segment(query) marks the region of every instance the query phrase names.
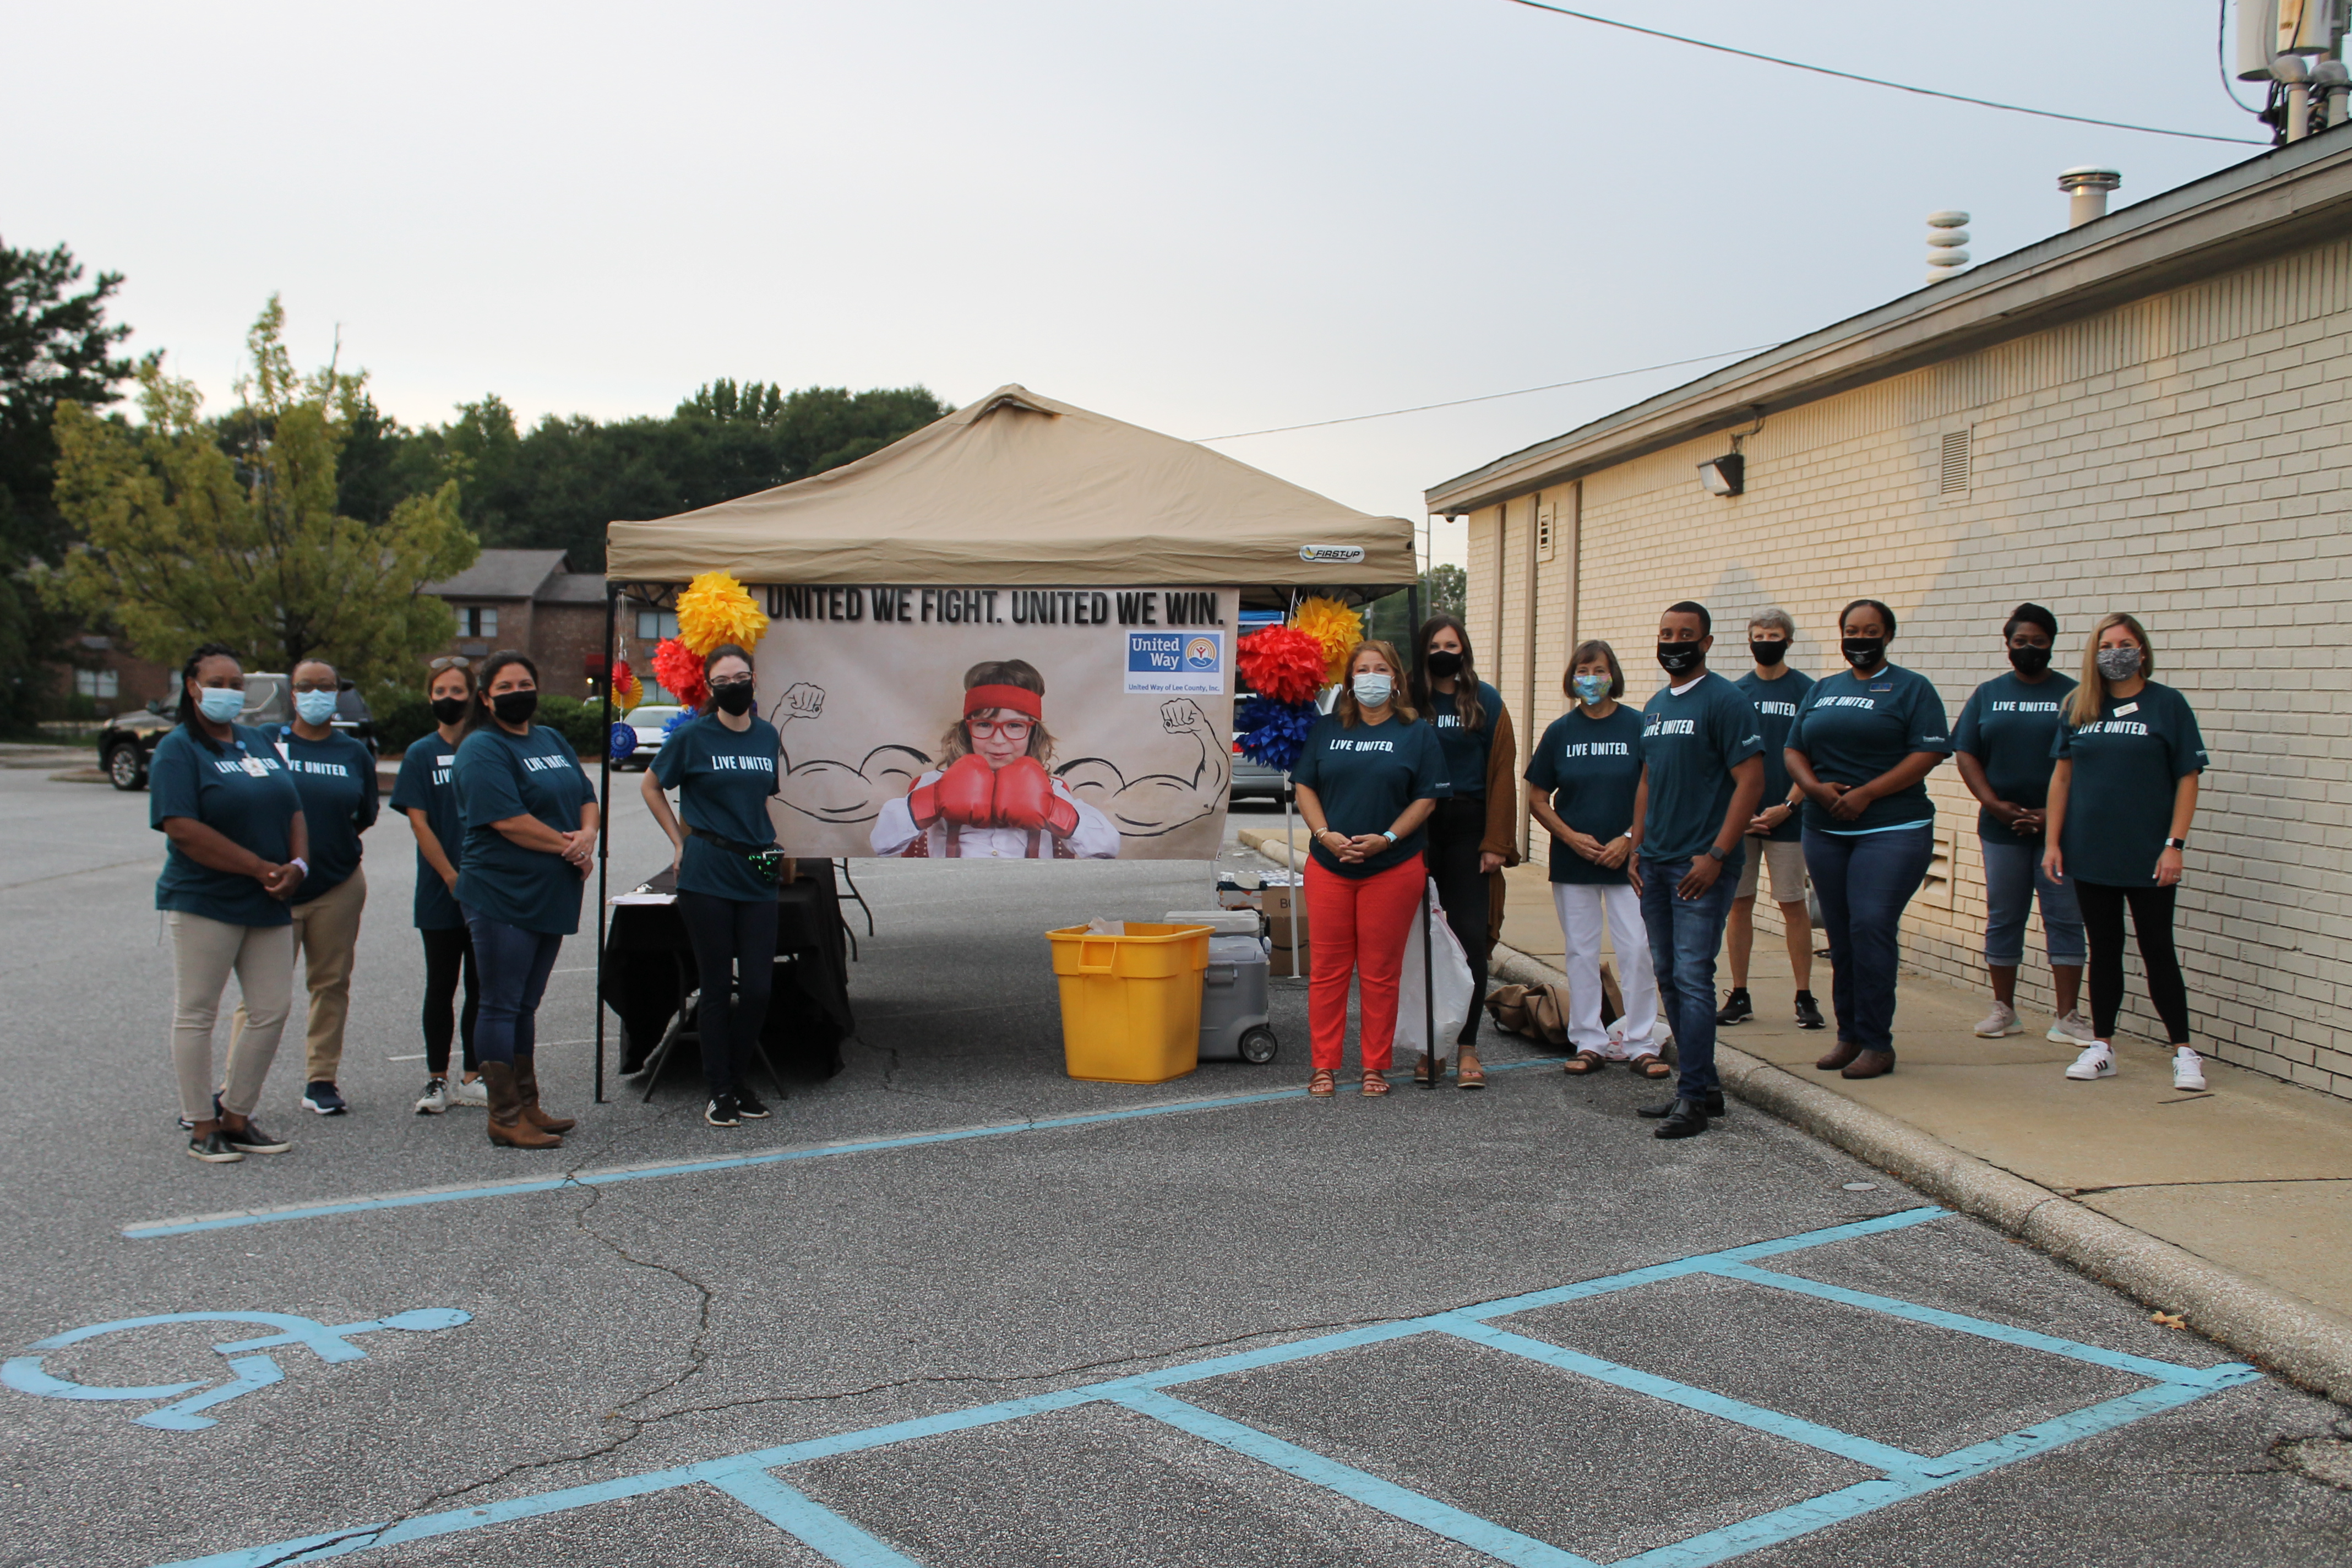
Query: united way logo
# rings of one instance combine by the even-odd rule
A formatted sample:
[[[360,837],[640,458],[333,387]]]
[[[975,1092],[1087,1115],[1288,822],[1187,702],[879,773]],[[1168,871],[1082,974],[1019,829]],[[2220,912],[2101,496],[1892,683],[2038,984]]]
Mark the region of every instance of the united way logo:
[[[1203,636],[1192,638],[1187,646],[1184,659],[1186,669],[1197,671],[1213,671],[1218,668],[1221,650],[1218,638]]]

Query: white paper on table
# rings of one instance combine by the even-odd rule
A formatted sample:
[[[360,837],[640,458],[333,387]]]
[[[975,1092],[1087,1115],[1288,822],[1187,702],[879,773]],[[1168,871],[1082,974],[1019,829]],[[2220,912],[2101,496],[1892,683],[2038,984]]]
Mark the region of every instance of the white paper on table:
[[[676,894],[651,892],[633,892],[612,895],[607,901],[610,906],[657,906],[675,904]]]

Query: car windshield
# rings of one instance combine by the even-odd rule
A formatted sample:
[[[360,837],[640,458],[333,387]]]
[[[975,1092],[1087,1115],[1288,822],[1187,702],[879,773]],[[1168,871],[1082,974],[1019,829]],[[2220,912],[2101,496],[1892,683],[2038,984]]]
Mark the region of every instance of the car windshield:
[[[640,705],[628,715],[629,723],[642,731],[649,729],[657,733],[669,720],[683,710],[678,705]]]

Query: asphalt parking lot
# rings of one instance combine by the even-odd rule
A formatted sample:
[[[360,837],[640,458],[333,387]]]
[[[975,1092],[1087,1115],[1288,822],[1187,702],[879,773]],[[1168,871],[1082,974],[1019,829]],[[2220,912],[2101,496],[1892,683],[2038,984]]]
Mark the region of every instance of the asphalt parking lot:
[[[355,1114],[326,1121],[299,1110],[299,1046],[281,1052],[258,1118],[296,1141],[290,1155],[206,1168],[182,1154],[163,1041],[171,972],[151,898],[160,846],[141,795],[0,771],[6,1002],[0,1039],[16,1106],[6,1149],[0,1429],[13,1456],[1,1564],[373,1563],[1470,1564],[2311,1563],[2345,1561],[2352,1498],[2287,1462],[2294,1445],[2352,1435],[2345,1410],[2263,1377],[2105,1289],[1793,1130],[1740,1107],[1704,1139],[1658,1143],[1629,1114],[1646,1091],[1621,1071],[1572,1081],[1517,1044],[1490,1044],[1493,1088],[1306,1100],[1304,994],[1276,985],[1282,1058],[1144,1089],[1067,1080],[1042,931],[1097,914],[1142,919],[1207,900],[1204,867],[859,864],[877,926],[851,977],[861,1031],[838,1078],[798,1087],[766,1124],[709,1130],[689,1080],[590,1106],[591,942],[567,944],[541,1026],[549,1103],[584,1121],[559,1153],[493,1150],[474,1110],[417,1118],[419,951],[407,920],[411,853],[397,823],[376,828],[343,1087]],[[614,867],[617,888],[663,863],[654,831],[625,787]],[[77,1331],[152,1317],[247,1315],[159,1322],[36,1349]]]

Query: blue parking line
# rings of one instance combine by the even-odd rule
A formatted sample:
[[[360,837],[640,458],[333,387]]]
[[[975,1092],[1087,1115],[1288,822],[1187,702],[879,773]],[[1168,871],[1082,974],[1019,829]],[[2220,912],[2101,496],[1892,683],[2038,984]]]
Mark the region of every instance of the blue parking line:
[[[1732,1263],[1711,1266],[1703,1272],[1875,1310],[1888,1315],[2001,1342],[2030,1348],[2163,1382],[2209,1389],[2231,1385],[2253,1370],[2240,1363],[2223,1363],[2206,1369],[2197,1369],[2090,1345],[2024,1329],[1825,1283],[1802,1277]]]
[[[1497,1328],[1473,1319],[1447,1326],[1447,1331],[1467,1340],[1618,1387],[1764,1432],[1894,1474],[1913,1474],[1925,1463],[1922,1456],[1815,1423]]]
[[[1250,1427],[1160,1393],[1121,1394],[1116,1402],[1223,1447],[1254,1458],[1518,1568],[1598,1568],[1591,1561]]]
[[[843,1568],[921,1568],[919,1563],[763,1470],[744,1469],[712,1479],[709,1484],[726,1493]]]
[[[1306,1099],[1304,1087],[1128,1108],[1123,1110],[809,1146],[757,1153],[635,1167],[469,1187],[426,1190],[184,1219],[128,1224],[120,1228],[125,1239],[142,1240],[373,1211],[463,1202],[732,1170],[744,1170],[795,1162],[1053,1131],[1087,1125]],[[1487,1065],[1488,1074],[1558,1063],[1560,1058],[1537,1058]]]

